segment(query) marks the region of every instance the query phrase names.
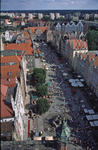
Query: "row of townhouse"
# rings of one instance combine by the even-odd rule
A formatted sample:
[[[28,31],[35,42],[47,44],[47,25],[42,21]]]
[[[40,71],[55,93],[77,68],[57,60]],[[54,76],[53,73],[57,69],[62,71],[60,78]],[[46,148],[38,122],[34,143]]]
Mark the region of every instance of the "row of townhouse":
[[[31,27],[25,28],[25,30],[29,30],[29,31],[31,34],[33,40],[43,41],[46,41],[46,33],[48,29],[48,26],[39,26],[37,27],[36,25],[35,27]],[[35,39],[33,39],[33,38],[34,38]]]
[[[88,52],[88,48],[87,43],[86,41],[80,38],[75,38],[71,33],[69,37],[69,33],[65,34],[62,33],[64,32],[53,30],[49,30],[47,33],[47,42],[50,42],[52,46],[53,46],[55,51],[61,55],[62,55],[63,58],[66,59],[75,71],[83,76],[87,83],[93,90],[96,94],[97,97],[98,95],[98,56],[95,57],[95,54],[93,52],[91,53]],[[87,56],[86,60],[80,59],[85,55]],[[91,63],[91,57],[93,62]],[[80,56],[81,53],[81,58]],[[90,61],[88,61],[89,59]]]
[[[27,138],[26,131],[27,123],[26,125],[25,112],[26,94],[27,94],[26,77],[27,71],[26,64],[27,66],[26,56],[32,55],[33,48],[32,47],[32,43],[28,35],[29,40],[28,38],[25,43],[21,43],[19,44],[15,43],[4,45],[5,50],[1,51],[1,57],[0,62],[1,70],[0,74],[1,80],[1,102],[2,106],[1,107],[1,111],[0,124],[2,128],[1,129],[1,140],[12,140],[13,138],[17,140],[24,140]],[[28,32],[27,34],[25,30],[25,33],[24,33],[27,39]]]
[[[87,53],[76,53],[73,61],[73,67],[75,71],[83,76],[86,81],[88,85],[89,86],[90,86],[92,90],[93,90],[97,97],[98,97],[98,55],[93,53],[94,52],[89,52]],[[98,53],[97,50],[96,53]]]
[[[13,138],[16,140],[26,140],[26,129],[25,114],[25,109],[26,95],[27,91],[26,86],[27,88],[26,83],[26,72],[25,63],[26,65],[25,61],[26,61],[23,57],[21,63],[22,63],[21,67],[21,71],[20,76],[17,80],[16,78],[16,88],[15,97],[11,96],[11,101],[13,110],[15,114],[14,122],[14,126],[15,128],[13,134]]]
[[[59,23],[53,28],[55,29],[49,30],[47,32],[47,42],[51,42],[51,45],[55,47],[57,51],[57,53],[64,55],[65,47],[66,43],[66,39],[72,39],[76,38],[78,39],[82,39],[84,38],[83,29],[83,25],[81,21],[76,25],[75,26],[74,21],[71,26],[69,23],[65,25],[64,22],[61,26]],[[77,29],[76,31],[76,27],[77,25]]]

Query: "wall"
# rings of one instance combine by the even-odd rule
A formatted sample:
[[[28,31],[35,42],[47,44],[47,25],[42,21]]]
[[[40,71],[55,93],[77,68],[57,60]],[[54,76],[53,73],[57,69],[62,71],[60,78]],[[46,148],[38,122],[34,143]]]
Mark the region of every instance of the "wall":
[[[24,131],[25,133],[24,126],[24,118],[23,120],[24,116],[24,112],[25,113],[23,101],[22,90],[19,82],[17,80],[17,90],[16,88],[15,100],[12,96],[11,100],[13,109],[15,113],[15,122],[14,120],[15,130],[19,140],[23,140],[24,138]]]

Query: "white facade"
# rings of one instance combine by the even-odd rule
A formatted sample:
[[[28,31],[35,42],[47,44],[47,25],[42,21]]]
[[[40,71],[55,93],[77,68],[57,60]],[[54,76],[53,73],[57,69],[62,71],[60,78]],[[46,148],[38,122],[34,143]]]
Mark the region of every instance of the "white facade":
[[[71,32],[71,26],[68,22],[65,27],[65,31],[67,32]]]
[[[94,14],[94,17],[95,19],[98,18],[98,14]]]
[[[25,24],[24,20],[23,22],[22,20],[21,25],[24,26]]]
[[[13,116],[12,118],[5,118],[0,120],[1,123],[5,122],[14,121],[14,120]]]
[[[13,13],[7,13],[8,16],[12,18],[13,17],[15,17],[15,14]]]
[[[5,39],[6,41],[10,41],[10,35],[9,31],[5,31]]]
[[[50,13],[50,19],[54,20],[55,18],[55,17],[54,13]]]
[[[83,25],[81,21],[79,21],[77,25],[77,31],[79,32],[83,32]]]
[[[14,35],[11,35],[9,31],[5,31],[5,40],[7,41],[11,41],[11,40],[13,36]]]
[[[65,27],[65,32],[68,32],[66,33],[71,32],[69,33],[74,32],[83,32],[83,25],[81,21],[79,21],[76,25],[73,21],[72,24],[67,23]]]
[[[61,31],[61,27],[60,23],[57,23],[56,27],[55,28],[56,30]]]
[[[25,18],[25,13],[21,13],[22,18]]]
[[[38,13],[38,18],[41,19],[43,18],[43,14],[42,13]]]
[[[24,126],[24,115],[25,111],[24,108],[23,99],[22,90],[19,82],[17,80],[17,87],[16,92],[15,99],[12,97],[11,99],[13,111],[15,112],[15,122],[14,120],[15,130],[16,134],[19,140],[23,140],[24,138],[24,131],[25,133]]]
[[[26,69],[27,62],[25,58],[25,56],[22,57],[21,66],[23,74],[24,82],[25,86],[25,90],[27,94],[27,84],[26,86],[27,78],[26,79],[27,71],[27,67]]]
[[[25,120],[25,102],[27,89],[26,82],[26,70],[27,72],[26,67],[26,63],[25,56],[23,56],[22,59],[20,66],[21,64],[21,70],[20,79],[19,83],[17,79],[16,80],[17,85],[15,98],[12,97],[11,99],[12,105],[12,107],[15,113],[15,122],[14,120],[15,130],[16,134],[19,140],[23,140],[25,139],[25,135],[26,131],[25,132],[26,127]]]
[[[85,14],[85,19],[88,20],[89,20],[90,16],[89,14]]]
[[[29,13],[28,15],[28,19],[33,19],[33,14]]]
[[[56,19],[60,18],[60,13],[56,13]]]
[[[7,15],[7,13],[1,12],[1,16],[3,16]]]

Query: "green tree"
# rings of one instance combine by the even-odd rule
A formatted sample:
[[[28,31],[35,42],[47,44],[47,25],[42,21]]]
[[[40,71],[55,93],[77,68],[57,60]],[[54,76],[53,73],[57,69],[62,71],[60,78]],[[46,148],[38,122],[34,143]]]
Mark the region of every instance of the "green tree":
[[[50,17],[46,16],[45,16],[41,19],[44,21],[50,21]]]
[[[46,71],[44,69],[40,68],[35,68],[33,71],[34,75],[35,74],[39,73],[45,75],[46,77]]]
[[[98,50],[98,31],[93,30],[89,30],[86,35],[86,37],[88,45],[88,49],[91,50]]]
[[[40,84],[45,83],[46,73],[46,71],[44,69],[40,68],[35,68],[33,71],[33,77],[36,82]]]
[[[37,102],[37,107],[40,114],[44,113],[48,111],[50,107],[50,105],[47,100],[48,99],[39,99]]]
[[[43,85],[39,85],[39,87],[38,85],[36,89],[39,96],[44,96],[48,94],[48,91],[47,86]]]

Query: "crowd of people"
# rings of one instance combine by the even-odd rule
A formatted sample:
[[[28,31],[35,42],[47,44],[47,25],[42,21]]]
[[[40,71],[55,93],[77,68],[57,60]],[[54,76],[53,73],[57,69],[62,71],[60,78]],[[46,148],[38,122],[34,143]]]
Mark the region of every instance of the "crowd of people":
[[[67,63],[63,64],[63,62],[61,65],[61,59],[59,63],[59,60],[55,53],[49,49],[43,49],[45,57],[47,63],[51,64],[53,66],[54,63],[54,68],[55,68],[52,82],[52,86],[51,91],[52,89],[53,94],[58,94],[64,97],[65,97],[66,102],[69,104],[65,105],[65,109],[69,108],[70,111],[69,114],[71,116],[71,120],[69,120],[69,124],[71,129],[71,140],[70,142],[74,143],[73,144],[82,146],[85,150],[97,150],[96,148],[96,144],[93,137],[92,130],[87,120],[86,119],[84,111],[83,113],[83,108],[81,106],[80,99],[81,101],[81,96],[78,95],[76,91],[76,93],[74,97],[72,94],[72,88],[64,78],[63,79],[62,73],[66,71],[68,74],[70,79],[72,76],[71,71]],[[85,102],[86,104],[89,109],[89,103],[88,105],[86,100]],[[82,95],[81,89],[78,89],[78,90]],[[70,75],[69,73],[70,71]]]

